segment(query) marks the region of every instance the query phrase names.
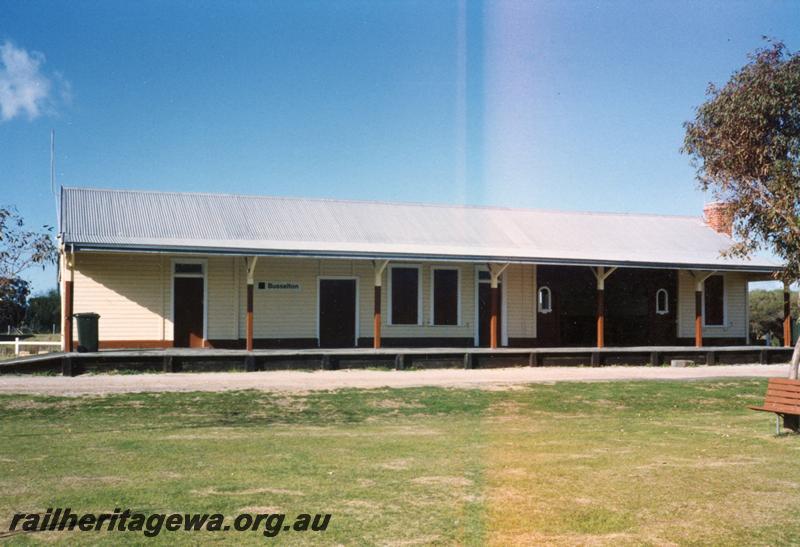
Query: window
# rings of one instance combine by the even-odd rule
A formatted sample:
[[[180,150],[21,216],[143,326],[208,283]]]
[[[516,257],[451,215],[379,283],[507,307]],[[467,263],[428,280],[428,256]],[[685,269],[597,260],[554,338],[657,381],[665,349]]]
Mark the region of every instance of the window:
[[[669,304],[668,293],[666,289],[662,288],[656,292],[656,313],[660,315],[664,315],[669,313]]]
[[[435,268],[433,271],[433,325],[458,325],[459,281],[459,271],[456,269],[445,269]]]
[[[203,264],[199,263],[174,263],[174,274],[193,275],[203,275]]]
[[[391,267],[390,275],[391,291],[391,325],[416,325],[420,323],[419,310],[419,267]]]
[[[721,275],[712,275],[704,281],[703,308],[703,312],[705,325],[710,326],[720,326],[724,325],[724,277]]]
[[[552,310],[552,303],[551,292],[549,287],[544,286],[539,289],[538,294],[538,311],[541,313],[550,313]]]

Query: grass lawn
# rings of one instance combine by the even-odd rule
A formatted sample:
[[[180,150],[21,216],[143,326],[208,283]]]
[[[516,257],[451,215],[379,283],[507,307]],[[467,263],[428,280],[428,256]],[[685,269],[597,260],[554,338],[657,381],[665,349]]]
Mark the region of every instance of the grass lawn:
[[[775,436],[772,415],[747,411],[745,406],[763,401],[766,380],[695,382],[566,383],[501,390],[422,389],[347,391],[291,395],[250,392],[121,395],[73,398],[0,395],[0,542],[141,543],[144,536],[135,532],[52,532],[4,536],[14,512],[44,512],[48,507],[67,506],[78,512],[110,512],[119,507],[148,512],[210,512],[232,517],[241,512],[332,513],[327,532],[285,532],[275,538],[282,543],[461,544],[773,544],[800,541],[800,436]],[[163,532],[155,540],[161,543],[264,543],[261,532]]]

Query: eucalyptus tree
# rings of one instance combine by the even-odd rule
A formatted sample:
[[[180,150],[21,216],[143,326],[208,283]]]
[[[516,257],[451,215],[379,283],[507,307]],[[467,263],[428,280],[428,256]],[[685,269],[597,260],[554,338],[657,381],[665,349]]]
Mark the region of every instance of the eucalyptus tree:
[[[24,220],[14,207],[0,207],[0,324],[19,325],[25,314],[27,297],[30,289],[29,283],[21,276],[32,267],[40,265],[44,268],[48,264],[56,263],[57,257],[57,249],[51,235],[52,227],[46,225],[40,230],[31,230],[26,227]]]
[[[706,101],[696,109],[694,120],[686,122],[683,151],[691,157],[700,187],[729,205],[736,242],[726,253],[735,256],[746,256],[759,249],[768,249],[784,262],[785,267],[777,277],[788,283],[796,282],[800,277],[800,54],[790,52],[782,42],[768,41],[768,45],[750,54],[748,63],[734,73],[726,84],[720,87],[709,84]],[[793,353],[790,377],[797,378],[800,353],[800,340]]]

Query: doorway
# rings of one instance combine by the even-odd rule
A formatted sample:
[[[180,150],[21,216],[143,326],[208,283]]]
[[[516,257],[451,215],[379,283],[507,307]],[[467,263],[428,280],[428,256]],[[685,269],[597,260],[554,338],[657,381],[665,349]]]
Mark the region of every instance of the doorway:
[[[206,332],[207,296],[206,270],[207,264],[205,259],[184,259],[172,261],[172,274],[173,278],[172,295],[173,347],[203,347],[207,336]]]
[[[204,335],[204,304],[205,282],[204,277],[174,277],[174,347],[203,347]]]
[[[319,304],[318,308],[319,334],[319,346],[325,348],[342,348],[355,347],[357,343],[357,281],[353,278],[319,279]]]
[[[490,343],[491,305],[491,284],[489,279],[483,279],[488,276],[488,272],[481,271],[479,274],[477,306],[478,318],[478,347],[489,347]],[[498,311],[497,315],[498,341],[498,345],[505,345],[503,334],[503,294],[502,281],[498,285]]]

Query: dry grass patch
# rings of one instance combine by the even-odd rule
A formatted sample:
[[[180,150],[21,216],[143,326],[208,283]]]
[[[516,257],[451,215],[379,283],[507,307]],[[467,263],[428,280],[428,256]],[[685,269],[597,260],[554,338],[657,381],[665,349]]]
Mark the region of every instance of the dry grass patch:
[[[464,487],[472,485],[472,481],[464,477],[456,476],[429,476],[425,477],[419,477],[411,480],[414,484],[433,485],[447,487]]]
[[[382,469],[395,471],[404,470],[408,468],[412,460],[410,459],[397,459],[389,461],[380,463],[376,465],[378,467]]]
[[[285,509],[275,506],[247,506],[238,509],[238,513],[261,514],[275,514],[284,513]]]
[[[415,409],[424,408],[424,406],[418,403],[405,401],[401,399],[381,399],[379,400],[374,400],[369,403],[372,408],[387,409]]]
[[[201,490],[193,490],[192,493],[201,496],[249,496],[254,495],[269,494],[285,496],[302,496],[305,494],[299,491],[280,488],[265,487],[253,488],[238,490],[219,490],[213,487],[209,487]]]

